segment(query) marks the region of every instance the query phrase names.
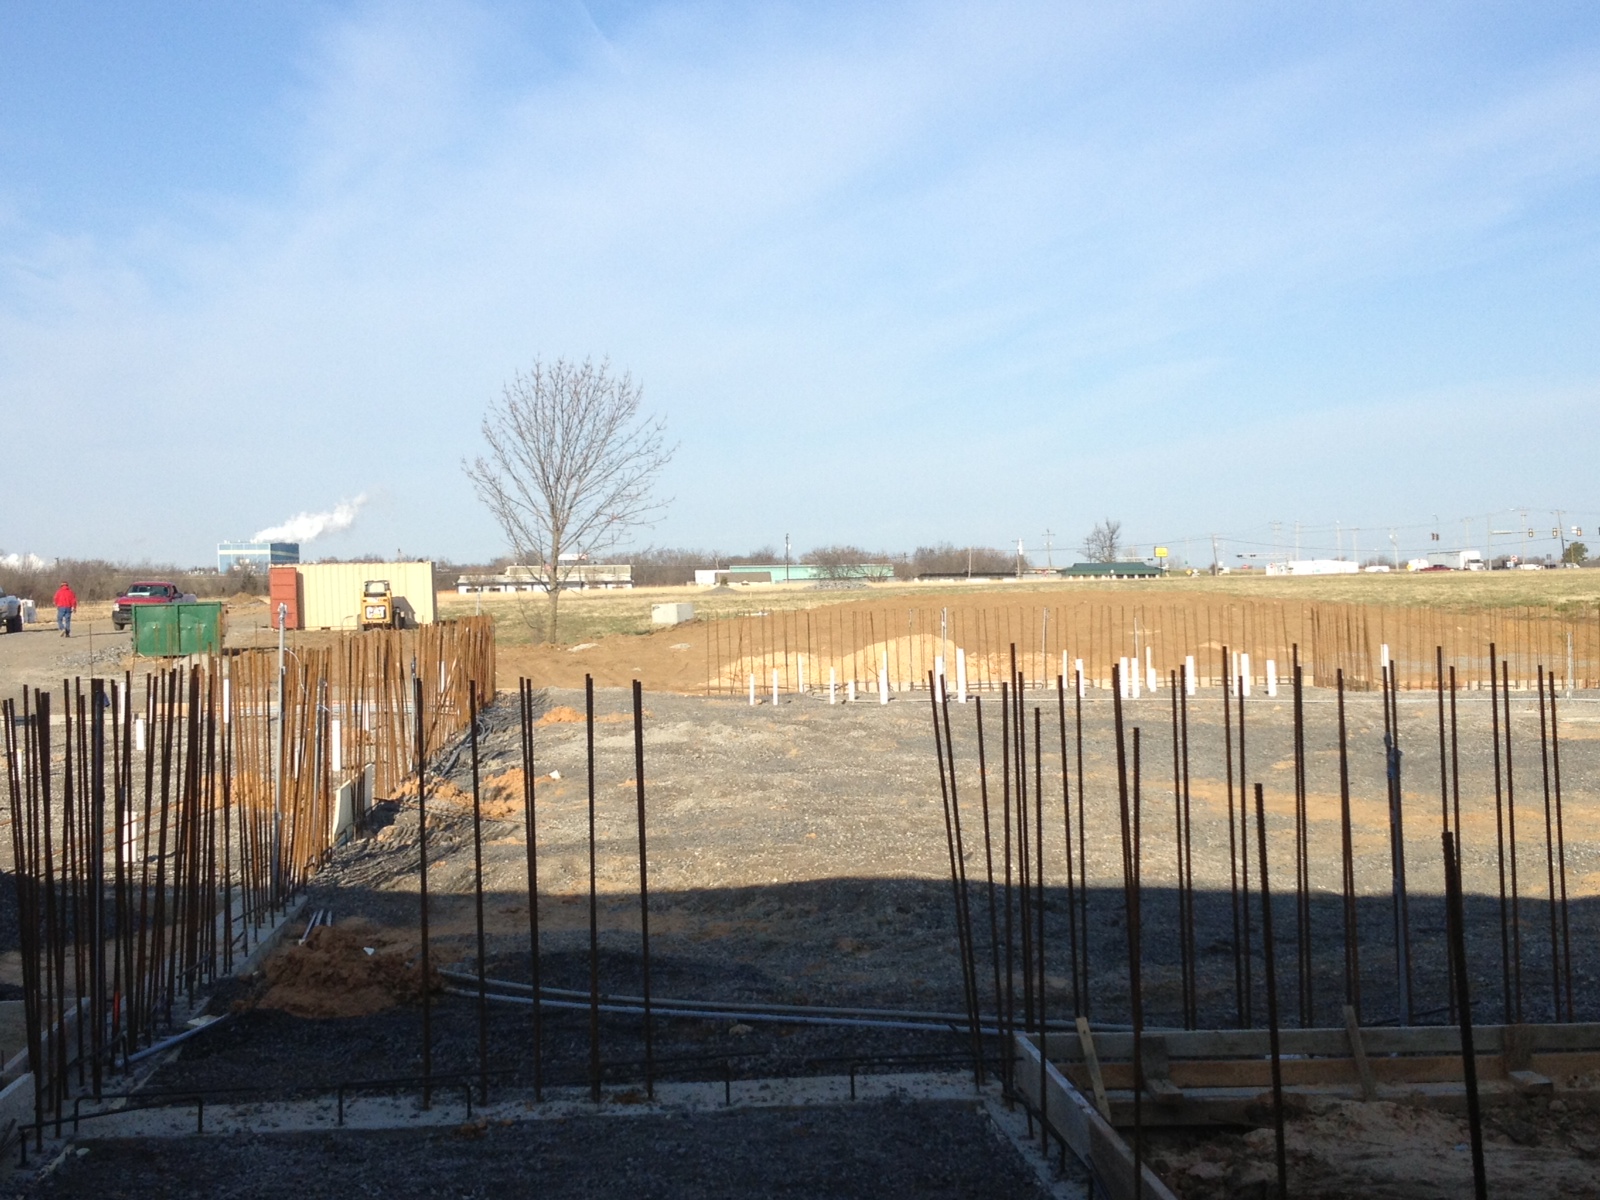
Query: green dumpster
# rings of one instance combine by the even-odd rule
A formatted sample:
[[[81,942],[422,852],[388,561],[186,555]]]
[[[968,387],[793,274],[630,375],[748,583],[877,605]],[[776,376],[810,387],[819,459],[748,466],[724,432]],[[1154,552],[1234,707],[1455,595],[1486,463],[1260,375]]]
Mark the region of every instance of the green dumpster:
[[[223,636],[223,605],[218,601],[155,605],[136,605],[132,609],[135,653],[140,656],[157,657],[172,657],[221,651]]]

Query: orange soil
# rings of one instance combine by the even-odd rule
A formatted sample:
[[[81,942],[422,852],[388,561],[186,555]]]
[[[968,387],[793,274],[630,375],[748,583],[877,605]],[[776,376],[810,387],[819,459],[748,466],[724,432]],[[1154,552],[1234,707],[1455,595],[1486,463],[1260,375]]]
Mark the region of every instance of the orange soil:
[[[259,1007],[284,1011],[296,1016],[318,1018],[367,1016],[420,998],[421,972],[404,948],[390,948],[390,937],[366,921],[355,920],[313,929],[304,946],[291,941],[265,963],[266,990],[255,1003]]]

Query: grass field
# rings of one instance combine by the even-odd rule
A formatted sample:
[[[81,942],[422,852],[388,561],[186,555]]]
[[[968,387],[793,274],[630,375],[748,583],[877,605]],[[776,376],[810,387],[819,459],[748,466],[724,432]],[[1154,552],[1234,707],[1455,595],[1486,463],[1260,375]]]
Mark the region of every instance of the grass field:
[[[651,604],[679,601],[692,602],[701,618],[799,610],[865,602],[908,601],[924,606],[984,596],[1006,603],[1050,604],[1088,595],[1138,605],[1171,602],[1189,598],[1295,601],[1418,607],[1466,612],[1526,608],[1543,609],[1570,616],[1600,607],[1600,570],[1405,573],[1299,578],[1253,575],[1179,577],[1139,583],[1059,580],[994,583],[884,583],[853,588],[815,589],[804,586],[753,586],[727,590],[680,587],[567,593],[562,597],[558,643],[569,646],[598,640],[613,634],[649,634]],[[528,645],[545,641],[546,598],[541,594],[465,596],[445,591],[438,598],[440,616],[448,618],[483,611],[495,617],[498,640],[504,645]]]

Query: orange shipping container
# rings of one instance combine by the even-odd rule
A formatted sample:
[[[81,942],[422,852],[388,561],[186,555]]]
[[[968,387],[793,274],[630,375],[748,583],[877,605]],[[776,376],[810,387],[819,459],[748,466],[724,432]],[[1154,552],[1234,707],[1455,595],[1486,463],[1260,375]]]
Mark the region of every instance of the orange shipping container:
[[[278,616],[281,604],[286,609],[285,626],[292,630],[302,628],[303,586],[298,568],[291,566],[269,567],[269,580],[270,624],[275,630],[278,626]]]

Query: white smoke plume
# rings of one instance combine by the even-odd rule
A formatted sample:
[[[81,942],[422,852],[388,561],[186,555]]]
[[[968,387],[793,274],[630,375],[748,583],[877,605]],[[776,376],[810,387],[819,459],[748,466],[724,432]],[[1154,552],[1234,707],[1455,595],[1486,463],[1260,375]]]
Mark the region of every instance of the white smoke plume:
[[[315,513],[302,512],[277,525],[256,532],[250,540],[260,542],[295,542],[304,544],[326,534],[344,531],[352,525],[367,498],[364,493],[350,500],[342,501],[330,511]]]
[[[47,559],[31,553],[0,554],[0,567],[27,570],[43,570],[54,565],[55,559]]]

